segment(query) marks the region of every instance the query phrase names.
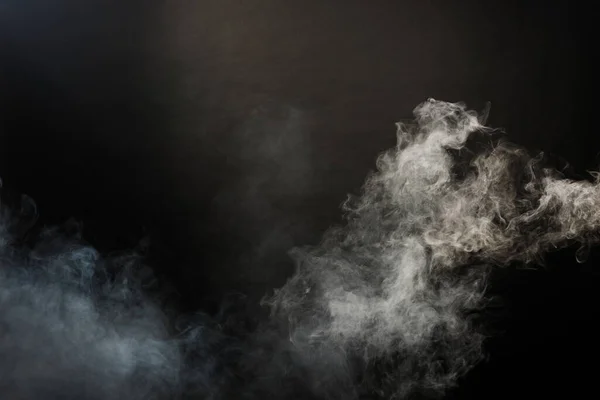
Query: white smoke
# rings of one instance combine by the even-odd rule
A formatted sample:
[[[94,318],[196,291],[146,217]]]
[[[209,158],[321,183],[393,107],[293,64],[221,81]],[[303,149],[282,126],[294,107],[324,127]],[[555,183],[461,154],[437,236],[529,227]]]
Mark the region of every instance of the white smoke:
[[[486,282],[490,269],[514,263],[540,263],[546,251],[579,242],[583,258],[587,247],[597,242],[600,228],[600,185],[597,174],[594,181],[571,181],[540,165],[540,158],[530,158],[523,149],[495,140],[493,131],[483,126],[483,119],[462,104],[429,100],[415,109],[415,124],[398,124],[398,146],[378,158],[378,171],[367,179],[362,194],[345,202],[346,223],[327,232],[319,246],[292,250],[298,270],[266,303],[271,307],[271,317],[255,329],[244,329],[244,317],[228,312],[211,320],[204,317],[184,318],[180,327],[149,293],[147,272],[136,255],[105,258],[75,235],[47,229],[34,240],[19,241],[25,231],[3,207],[0,222],[0,393],[11,399],[174,399],[185,398],[224,399],[293,398],[312,399],[405,398],[414,394],[440,396],[483,357],[483,337],[472,318],[486,306]],[[468,148],[468,140],[478,134],[489,136],[495,144],[476,155]]]
[[[374,381],[365,380],[367,390],[380,390],[386,396],[402,397],[413,392],[442,393],[482,357],[482,336],[472,325],[469,315],[485,306],[485,288],[488,266],[504,266],[516,260],[527,263],[540,260],[546,250],[569,244],[573,241],[586,245],[597,241],[600,224],[600,187],[598,183],[569,181],[550,170],[544,170],[521,149],[501,143],[476,156],[461,170],[459,155],[474,132],[493,135],[482,123],[482,119],[459,103],[447,103],[431,99],[415,109],[416,125],[398,124],[398,146],[378,158],[378,171],[367,180],[362,195],[346,202],[347,225],[329,231],[320,246],[293,251],[298,263],[297,273],[269,300],[275,315],[290,320],[291,339],[298,342],[303,354],[312,354],[320,348],[336,348],[348,363],[357,357],[367,371],[373,364],[387,365],[385,372]]]

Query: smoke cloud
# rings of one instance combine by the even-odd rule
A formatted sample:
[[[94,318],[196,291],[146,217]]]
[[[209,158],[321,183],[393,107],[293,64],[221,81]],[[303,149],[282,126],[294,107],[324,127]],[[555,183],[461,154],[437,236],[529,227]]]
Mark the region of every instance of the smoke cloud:
[[[485,289],[490,267],[506,266],[513,262],[541,262],[545,251],[577,242],[584,248],[597,240],[600,223],[600,195],[597,176],[594,183],[571,181],[540,165],[541,158],[530,158],[523,149],[500,141],[479,154],[468,150],[467,141],[476,134],[493,140],[494,132],[483,125],[489,109],[480,117],[460,103],[447,103],[431,99],[415,109],[416,125],[398,124],[398,145],[378,158],[378,171],[367,180],[362,196],[349,198],[344,205],[348,223],[327,233],[320,247],[294,250],[298,266],[297,273],[269,301],[276,316],[290,319],[291,341],[300,342],[301,353],[314,355],[320,348],[335,349],[342,359],[334,361],[351,369],[351,360],[359,360],[359,374],[367,391],[377,390],[387,398],[399,398],[416,393],[441,394],[482,357],[482,334],[473,326],[472,317],[486,305]],[[383,365],[385,372],[376,375],[374,366]]]
[[[45,228],[38,232],[26,235],[35,221],[35,206],[26,198],[16,200],[16,211],[11,211],[3,204],[0,226],[0,378],[0,391],[6,399],[160,399],[175,389],[178,384],[180,354],[176,342],[170,339],[164,314],[143,292],[152,282],[150,271],[142,266],[140,258],[135,253],[107,258],[101,257],[95,249],[81,241],[79,225],[71,223],[59,228]]]
[[[144,266],[139,252],[105,258],[80,238],[79,229],[45,229],[32,234],[34,207],[25,199],[11,211],[3,204],[0,228],[0,392],[10,399],[256,399],[260,398],[303,399],[396,399],[440,396],[483,357],[484,335],[474,319],[487,305],[486,284],[491,270],[516,263],[540,264],[546,251],[578,243],[577,259],[583,262],[587,248],[598,241],[600,226],[600,175],[595,173],[589,181],[573,181],[544,166],[541,157],[531,158],[525,150],[497,139],[497,133],[484,126],[487,112],[480,116],[462,104],[428,100],[415,109],[415,122],[398,124],[398,145],[378,157],[377,171],[369,176],[360,195],[351,197],[344,203],[345,223],[328,231],[319,245],[291,250],[297,269],[285,285],[263,300],[271,316],[255,325],[227,302],[219,316],[178,316],[166,304],[150,270]]]

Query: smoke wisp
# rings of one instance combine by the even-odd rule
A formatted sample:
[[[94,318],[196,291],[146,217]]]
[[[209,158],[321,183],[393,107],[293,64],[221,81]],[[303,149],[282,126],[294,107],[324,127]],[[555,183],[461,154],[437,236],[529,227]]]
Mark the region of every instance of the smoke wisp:
[[[285,285],[264,299],[271,317],[250,328],[245,316],[229,310],[209,319],[201,314],[177,318],[154,294],[153,276],[137,254],[105,258],[80,238],[78,230],[45,229],[33,236],[29,232],[33,207],[21,203],[22,216],[3,207],[0,226],[0,392],[14,399],[256,399],[260,398],[303,399],[397,399],[440,396],[482,358],[484,336],[472,318],[487,305],[486,284],[490,270],[515,263],[539,264],[548,250],[579,243],[578,259],[584,262],[585,249],[598,242],[600,227],[600,174],[589,181],[572,181],[543,166],[541,157],[532,158],[521,148],[495,139],[494,131],[484,126],[487,113],[480,116],[461,103],[449,103],[431,99],[415,108],[415,122],[398,125],[398,145],[378,157],[377,171],[369,176],[361,194],[344,202],[345,223],[328,231],[319,245],[291,250],[298,269]],[[480,135],[492,143],[480,151],[472,151],[468,141]]]

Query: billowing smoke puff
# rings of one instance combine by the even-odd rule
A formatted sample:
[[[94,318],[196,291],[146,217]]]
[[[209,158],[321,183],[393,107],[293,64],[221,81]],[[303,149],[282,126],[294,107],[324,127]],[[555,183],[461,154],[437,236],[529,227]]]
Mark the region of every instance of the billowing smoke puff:
[[[299,348],[300,357],[320,358],[338,355],[320,373],[342,366],[363,381],[359,392],[345,393],[341,398],[379,393],[384,397],[402,398],[411,393],[441,393],[479,360],[482,354],[482,335],[475,329],[469,316],[485,305],[485,280],[490,266],[504,266],[515,261],[538,262],[545,250],[578,241],[584,246],[597,241],[600,224],[600,187],[598,183],[569,181],[550,170],[541,169],[522,149],[501,143],[463,163],[460,154],[472,134],[493,135],[492,131],[483,126],[484,121],[464,106],[430,99],[415,109],[416,124],[409,126],[398,124],[398,143],[396,148],[385,153],[378,159],[378,171],[367,180],[362,196],[346,201],[347,225],[328,231],[319,247],[294,250],[298,265],[296,274],[269,301],[276,317],[289,320],[291,341]]]
[[[0,222],[0,393],[10,399],[152,399],[195,398],[220,399],[292,398],[315,399],[404,398],[413,394],[440,395],[481,359],[483,338],[471,317],[486,305],[485,286],[490,268],[508,265],[513,262],[538,263],[546,250],[579,242],[583,248],[597,242],[600,225],[600,182],[571,181],[539,166],[539,159],[532,159],[520,148],[499,142],[478,155],[467,151],[467,141],[477,134],[494,135],[477,115],[459,104],[429,100],[415,109],[416,124],[398,126],[398,146],[379,157],[378,170],[367,179],[362,195],[344,203],[348,218],[344,226],[330,229],[319,246],[292,250],[298,269],[289,282],[264,301],[271,308],[271,317],[251,332],[245,331],[240,317],[228,314],[215,321],[191,318],[181,328],[148,294],[146,270],[135,255],[105,259],[78,237],[56,230],[44,230],[37,240],[18,241],[25,231],[3,207]]]

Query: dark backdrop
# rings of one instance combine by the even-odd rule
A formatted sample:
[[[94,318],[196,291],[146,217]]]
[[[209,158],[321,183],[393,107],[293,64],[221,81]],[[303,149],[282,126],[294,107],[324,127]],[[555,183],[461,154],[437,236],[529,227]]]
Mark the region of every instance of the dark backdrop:
[[[229,290],[241,291],[253,305],[264,293],[282,284],[293,269],[285,253],[291,246],[315,243],[327,227],[340,220],[339,204],[348,192],[357,192],[379,153],[395,144],[395,121],[411,117],[411,110],[427,97],[464,102],[478,110],[491,101],[490,125],[504,127],[512,140],[534,151],[542,149],[564,157],[580,175],[599,164],[600,139],[596,133],[595,73],[592,7],[565,1],[283,1],[145,1],[5,0],[0,3],[0,174],[6,187],[28,194],[37,202],[43,223],[59,223],[72,216],[84,222],[84,236],[104,251],[132,247],[144,233],[152,237],[155,265],[177,286],[186,308],[214,309]],[[595,366],[580,361],[596,355],[594,320],[598,314],[596,252],[585,266],[572,265],[573,253],[553,255],[548,270],[519,272],[496,283],[506,300],[501,339],[492,341],[490,362],[475,370],[456,393],[456,398],[552,393],[560,388],[574,391],[593,386]]]

